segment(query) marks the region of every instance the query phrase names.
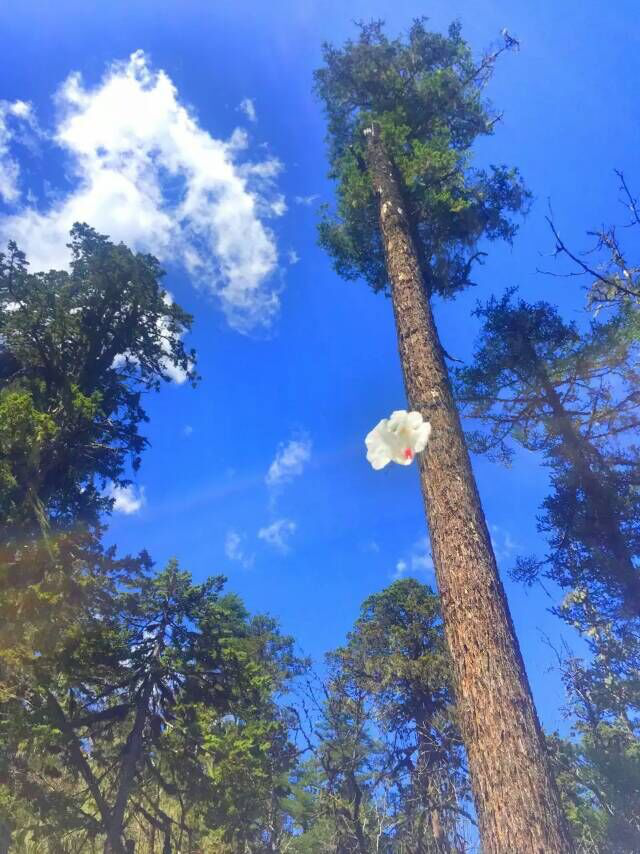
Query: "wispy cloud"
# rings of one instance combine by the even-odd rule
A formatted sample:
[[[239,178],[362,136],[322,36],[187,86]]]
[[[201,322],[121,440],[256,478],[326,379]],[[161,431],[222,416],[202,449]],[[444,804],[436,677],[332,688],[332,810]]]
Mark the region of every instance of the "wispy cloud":
[[[10,144],[16,137],[20,138],[26,127],[37,132],[37,126],[31,103],[19,100],[12,102],[0,100],[0,198],[7,203],[14,203],[21,195],[19,184],[20,169],[18,161],[10,155]]]
[[[305,206],[310,206],[320,197],[316,194],[311,195],[303,196],[302,195],[298,195],[294,197],[294,203]]]
[[[391,576],[394,581],[407,576],[425,575],[430,576],[434,574],[434,565],[427,537],[422,537],[413,544],[408,554],[397,561],[393,572]]]
[[[312,443],[309,437],[304,436],[289,441],[280,445],[264,479],[268,487],[273,490],[278,490],[302,474],[305,466],[311,458]]]
[[[368,540],[370,541],[363,542],[360,547],[361,551],[366,553],[377,554],[380,552],[380,546],[377,541],[373,540]]]
[[[112,485],[108,491],[109,497],[113,499],[113,512],[128,515],[132,515],[138,513],[146,503],[145,490],[143,486],[137,487],[132,484],[122,487]]]
[[[234,529],[230,529],[226,535],[224,548],[226,557],[230,560],[239,563],[245,568],[250,568],[253,564],[255,559],[254,555],[247,552],[246,547],[246,535]]]
[[[60,118],[50,141],[68,155],[68,172],[75,180],[71,192],[54,196],[42,210],[30,204],[0,220],[0,239],[15,239],[28,256],[33,270],[68,266],[68,231],[75,221],[85,221],[111,237],[165,260],[180,261],[197,283],[215,295],[230,325],[241,332],[270,327],[279,311],[278,255],[275,238],[263,220],[283,210],[284,201],[275,189],[275,180],[283,165],[274,157],[251,163],[241,158],[248,146],[248,135],[238,128],[227,141],[214,138],[182,102],[175,86],[165,71],[153,69],[145,52],[137,51],[125,62],[114,62],[96,88],[86,87],[78,73],[71,74],[56,94]],[[4,195],[15,201],[17,173],[4,148],[10,141],[0,133]]]
[[[295,521],[286,518],[282,518],[275,521],[271,524],[258,530],[258,538],[262,540],[277,551],[286,555],[290,550],[290,546],[289,542],[291,538],[295,533],[297,529],[297,525]]]
[[[247,118],[253,123],[257,122],[257,115],[255,105],[252,99],[247,97],[243,99],[240,103],[238,107],[239,110],[244,113]]]
[[[285,198],[281,193],[270,204],[270,209],[274,216],[280,217],[286,213],[287,209]]]
[[[300,257],[296,250],[292,248],[288,250],[287,259],[290,265],[294,265],[300,261]]]
[[[511,559],[521,546],[516,542],[508,530],[495,524],[491,524],[490,529],[491,539],[495,555],[498,561]]]

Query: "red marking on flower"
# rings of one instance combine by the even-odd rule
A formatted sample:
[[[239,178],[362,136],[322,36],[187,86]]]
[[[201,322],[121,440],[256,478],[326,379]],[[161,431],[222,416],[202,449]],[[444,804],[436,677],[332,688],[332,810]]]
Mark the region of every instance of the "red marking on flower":
[[[413,458],[413,453],[411,449],[410,448],[406,448],[404,452],[404,455],[405,459],[412,460]]]

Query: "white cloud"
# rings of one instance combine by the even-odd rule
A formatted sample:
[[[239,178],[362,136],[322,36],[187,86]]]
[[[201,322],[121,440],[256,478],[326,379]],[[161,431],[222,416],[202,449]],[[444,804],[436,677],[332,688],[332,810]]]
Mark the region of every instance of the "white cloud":
[[[376,554],[380,552],[380,545],[374,540],[369,540],[369,541],[362,543],[360,547],[363,552],[369,553]]]
[[[177,366],[166,359],[163,359],[163,370],[169,380],[179,384],[181,384],[185,382],[187,378],[186,372],[179,366]]]
[[[397,579],[402,578],[408,569],[408,565],[406,561],[401,559],[397,561],[396,565],[395,570],[392,576],[393,579]]]
[[[265,480],[268,487],[277,489],[292,481],[296,477],[302,474],[304,467],[311,457],[312,442],[307,436],[297,439],[292,439],[288,443],[280,445],[275,457],[268,470]]]
[[[245,568],[250,568],[254,562],[254,554],[248,554],[245,547],[246,537],[244,534],[232,529],[227,532],[225,540],[225,544],[224,548],[226,557],[230,560],[240,563]]]
[[[280,195],[272,201],[270,205],[271,212],[278,217],[284,215],[287,210],[287,206],[283,195]]]
[[[257,120],[257,115],[254,103],[252,99],[247,97],[243,99],[239,105],[238,109],[245,114],[250,121],[255,123]]]
[[[491,524],[490,531],[492,544],[497,561],[510,559],[520,547],[518,543],[513,539],[509,531],[497,525]]]
[[[193,434],[194,430],[194,429],[191,425],[187,424],[183,427],[183,428],[182,432],[185,437],[189,437]]]
[[[300,261],[300,257],[295,249],[289,249],[287,254],[287,258],[289,265],[294,265]]]
[[[29,205],[0,221],[0,239],[15,239],[30,259],[32,270],[68,266],[67,234],[74,221],[86,221],[98,230],[141,250],[152,252],[162,261],[176,261],[182,264],[198,283],[216,295],[229,324],[242,333],[271,326],[279,310],[279,287],[273,282],[279,261],[274,236],[262,221],[266,211],[281,210],[283,201],[274,191],[274,180],[282,167],[274,157],[255,163],[240,162],[240,154],[249,146],[246,132],[237,129],[226,142],[212,137],[181,102],[175,86],[165,72],[153,70],[144,52],[136,51],[127,62],[113,63],[99,86],[87,88],[78,73],[69,76],[57,93],[60,117],[52,140],[67,153],[75,188],[68,195],[52,199],[43,211]]]
[[[20,100],[10,102],[1,100],[0,105],[0,198],[7,203],[14,203],[20,198],[19,180],[20,170],[18,162],[10,154],[10,144],[16,134],[15,128],[23,129],[25,125],[33,130],[37,130],[31,104]]]
[[[277,551],[284,554],[290,551],[289,539],[291,538],[297,529],[297,524],[292,520],[286,518],[282,518],[265,527],[261,528],[258,532],[258,538],[263,540]]]
[[[406,557],[399,559],[396,564],[395,569],[391,576],[393,580],[397,580],[407,575],[414,576],[422,574],[430,575],[434,575],[434,565],[429,546],[428,538],[425,536],[417,540],[413,545],[409,553]]]
[[[172,334],[169,328],[169,323],[166,318],[162,317],[157,320],[157,327],[161,340],[161,348],[167,355],[160,358],[160,364],[164,373],[169,380],[177,384],[181,384],[186,381],[188,374],[181,366],[175,364],[170,358]],[[117,354],[112,363],[114,369],[127,362],[130,364],[138,363],[138,359],[128,352]],[[163,296],[163,302],[170,307],[174,302],[173,297],[169,292],[165,292]]]
[[[146,503],[145,490],[142,486],[137,488],[132,484],[122,487],[113,485],[108,489],[108,496],[114,500],[113,509],[114,512],[129,515],[139,512]]]
[[[316,194],[304,196],[299,195],[295,196],[294,199],[295,203],[301,205],[306,206],[310,206],[320,197]]]

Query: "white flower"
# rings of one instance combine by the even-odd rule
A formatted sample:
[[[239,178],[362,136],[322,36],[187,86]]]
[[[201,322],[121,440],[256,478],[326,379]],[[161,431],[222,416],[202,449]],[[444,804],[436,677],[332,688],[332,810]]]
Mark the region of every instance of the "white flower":
[[[393,412],[388,419],[382,419],[366,437],[365,442],[367,449],[367,459],[375,470],[383,468],[391,461],[404,465],[410,465],[414,458],[415,454],[424,450],[430,437],[431,427],[430,423],[424,421],[421,413],[414,411],[399,410]]]

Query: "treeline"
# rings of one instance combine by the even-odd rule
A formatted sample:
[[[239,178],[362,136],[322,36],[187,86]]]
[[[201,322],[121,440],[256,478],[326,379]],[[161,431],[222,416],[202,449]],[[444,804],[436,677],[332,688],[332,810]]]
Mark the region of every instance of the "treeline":
[[[179,371],[197,386],[196,354],[182,344],[193,320],[165,293],[159,263],[79,224],[71,232],[70,272],[33,273],[13,243],[0,263],[0,852],[202,853],[437,854],[448,852],[531,850],[626,854],[640,850],[640,450],[635,439],[640,422],[638,361],[640,278],[614,228],[599,230],[595,254],[581,255],[565,245],[551,222],[557,253],[589,282],[586,321],[578,328],[548,302],[526,303],[512,290],[477,307],[482,328],[472,362],[449,377],[428,301],[433,294],[451,296],[469,284],[482,239],[511,239],[529,196],[515,169],[470,170],[467,155],[476,136],[492,132],[495,121],[480,94],[503,47],[476,63],[456,26],[445,36],[429,33],[419,20],[404,40],[388,40],[379,24],[367,26],[341,50],[327,46],[315,86],[327,109],[332,176],[339,183],[336,212],[324,214],[319,237],[341,273],[392,295],[409,403],[435,426],[420,469],[442,600],[427,586],[406,578],[367,598],[344,645],[328,655],[320,677],[270,616],[251,615],[218,575],[197,584],[175,559],[159,570],[146,552],[126,556],[104,545],[105,525],[129,466],[137,470],[146,449],[144,397]],[[520,560],[513,573],[525,584],[547,579],[558,617],[581,635],[590,652],[583,659],[558,649],[572,729],[569,739],[539,730],[461,433],[457,408],[478,426],[466,434],[472,449],[507,462],[518,445],[536,454],[551,476],[538,521],[547,554]],[[640,229],[640,209],[622,174],[618,175],[629,215],[630,237]],[[550,806],[529,828],[525,821],[543,802]],[[505,808],[498,796],[513,787]]]

